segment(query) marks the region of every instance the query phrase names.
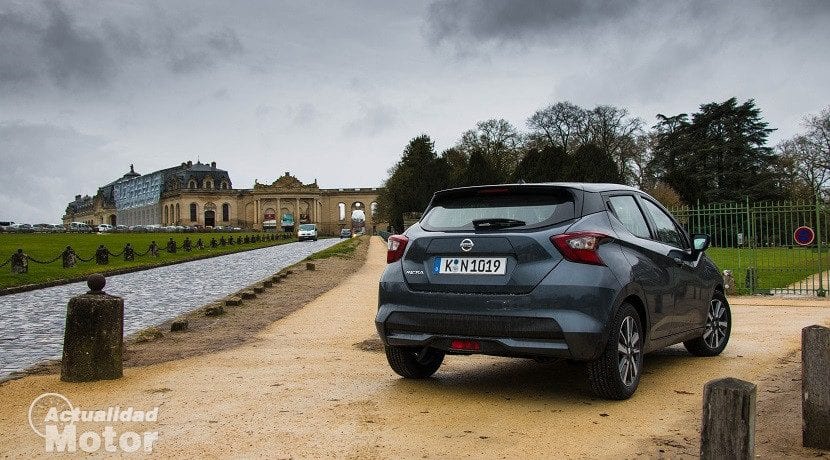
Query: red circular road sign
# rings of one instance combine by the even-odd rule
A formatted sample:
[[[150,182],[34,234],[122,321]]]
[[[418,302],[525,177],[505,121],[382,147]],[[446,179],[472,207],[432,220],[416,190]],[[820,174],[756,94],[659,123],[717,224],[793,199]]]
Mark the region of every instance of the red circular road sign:
[[[799,226],[794,232],[793,236],[796,243],[803,246],[811,245],[815,239],[815,232],[811,227],[807,226]]]

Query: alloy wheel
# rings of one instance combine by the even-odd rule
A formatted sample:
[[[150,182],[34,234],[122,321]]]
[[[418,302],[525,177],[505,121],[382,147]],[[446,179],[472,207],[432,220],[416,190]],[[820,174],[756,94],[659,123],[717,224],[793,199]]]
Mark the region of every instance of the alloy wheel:
[[[631,316],[626,316],[620,325],[618,347],[618,368],[621,381],[626,386],[632,385],[636,380],[639,372],[640,350],[640,336],[637,323]]]
[[[706,326],[703,338],[707,346],[711,349],[717,349],[726,337],[727,333],[728,323],[727,310],[720,299],[715,298],[711,300],[707,318]]]

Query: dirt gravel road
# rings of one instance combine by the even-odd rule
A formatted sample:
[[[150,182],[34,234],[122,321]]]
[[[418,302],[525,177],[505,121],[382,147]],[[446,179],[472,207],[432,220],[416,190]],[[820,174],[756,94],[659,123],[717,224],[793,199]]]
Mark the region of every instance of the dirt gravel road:
[[[150,366],[126,369],[122,380],[82,384],[61,383],[55,375],[28,377],[0,385],[0,455],[23,458],[44,454],[44,440],[32,431],[26,417],[31,401],[44,391],[64,394],[76,408],[101,409],[114,405],[146,410],[159,407],[158,422],[126,423],[114,427],[118,431],[159,431],[153,454],[160,457],[427,458],[511,458],[594,457],[617,458],[695,455],[703,384],[712,378],[731,376],[759,383],[759,412],[772,375],[794,383],[791,354],[798,348],[800,328],[814,323],[829,324],[830,308],[735,305],[733,312],[735,325],[732,340],[722,356],[708,359],[694,358],[676,347],[646,357],[644,375],[636,395],[628,401],[610,402],[593,399],[584,389],[584,379],[577,366],[562,363],[543,365],[531,361],[484,357],[449,357],[433,379],[407,382],[391,372],[381,352],[364,350],[355,345],[374,336],[373,316],[376,308],[377,280],[385,264],[383,241],[373,238],[366,264],[339,286],[262,331],[254,342],[221,352]],[[777,403],[780,411],[800,414],[800,407],[785,400]],[[103,430],[104,422],[78,422],[78,430]],[[775,437],[797,444],[800,432]],[[759,426],[759,430],[781,431],[779,427]],[[816,454],[794,448],[792,455]],[[762,446],[758,448],[763,457],[773,455]]]

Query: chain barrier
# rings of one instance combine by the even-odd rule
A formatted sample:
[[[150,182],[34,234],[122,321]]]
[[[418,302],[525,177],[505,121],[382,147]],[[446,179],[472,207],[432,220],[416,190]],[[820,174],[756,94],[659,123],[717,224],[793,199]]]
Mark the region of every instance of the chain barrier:
[[[81,257],[76,253],[75,252],[75,257],[78,261],[83,262],[87,262],[85,263],[91,262],[95,260],[94,256],[90,257],[89,259],[85,259]]]
[[[50,264],[56,261],[61,258],[63,254],[61,253],[56,257],[48,261],[40,261],[28,255],[26,255],[27,259],[33,262],[40,264]]]
[[[225,246],[214,238],[207,244],[197,244],[202,241],[200,237],[196,242],[191,242],[190,250],[198,250],[202,251],[212,248],[249,244],[256,244],[261,242],[276,241],[283,239],[290,239],[292,235],[289,233],[281,233],[283,234],[263,235],[228,236]],[[35,263],[45,265],[51,264],[63,258],[66,251],[49,260],[39,260],[25,253],[26,259]],[[87,260],[74,251],[70,251],[76,261],[85,263],[96,262],[96,255],[94,254]],[[145,252],[133,252],[134,258],[140,257],[144,257],[153,253],[153,248],[151,245]],[[119,253],[114,253],[106,249],[106,251],[109,257],[118,258],[124,255],[127,247]],[[158,253],[157,257],[163,253],[168,252],[166,247],[162,247],[157,245],[156,250]],[[9,257],[4,262],[0,263],[0,268],[4,267],[13,262],[13,257]],[[181,249],[187,251],[183,245]]]

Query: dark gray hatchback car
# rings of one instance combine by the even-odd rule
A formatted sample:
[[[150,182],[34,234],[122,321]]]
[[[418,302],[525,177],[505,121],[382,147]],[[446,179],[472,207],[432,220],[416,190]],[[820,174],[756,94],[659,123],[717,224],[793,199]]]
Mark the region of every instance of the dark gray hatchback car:
[[[625,400],[636,391],[642,371],[644,353],[681,342],[694,355],[715,356],[725,348],[731,332],[731,316],[719,270],[704,253],[709,243],[708,235],[689,235],[657,201],[635,188],[613,184],[548,183],[467,187],[436,192],[420,221],[401,235],[389,236],[387,266],[380,280],[376,325],[393,371],[406,378],[426,378],[438,370],[446,354],[481,354],[542,359],[563,358],[585,362],[590,386],[599,397]]]

